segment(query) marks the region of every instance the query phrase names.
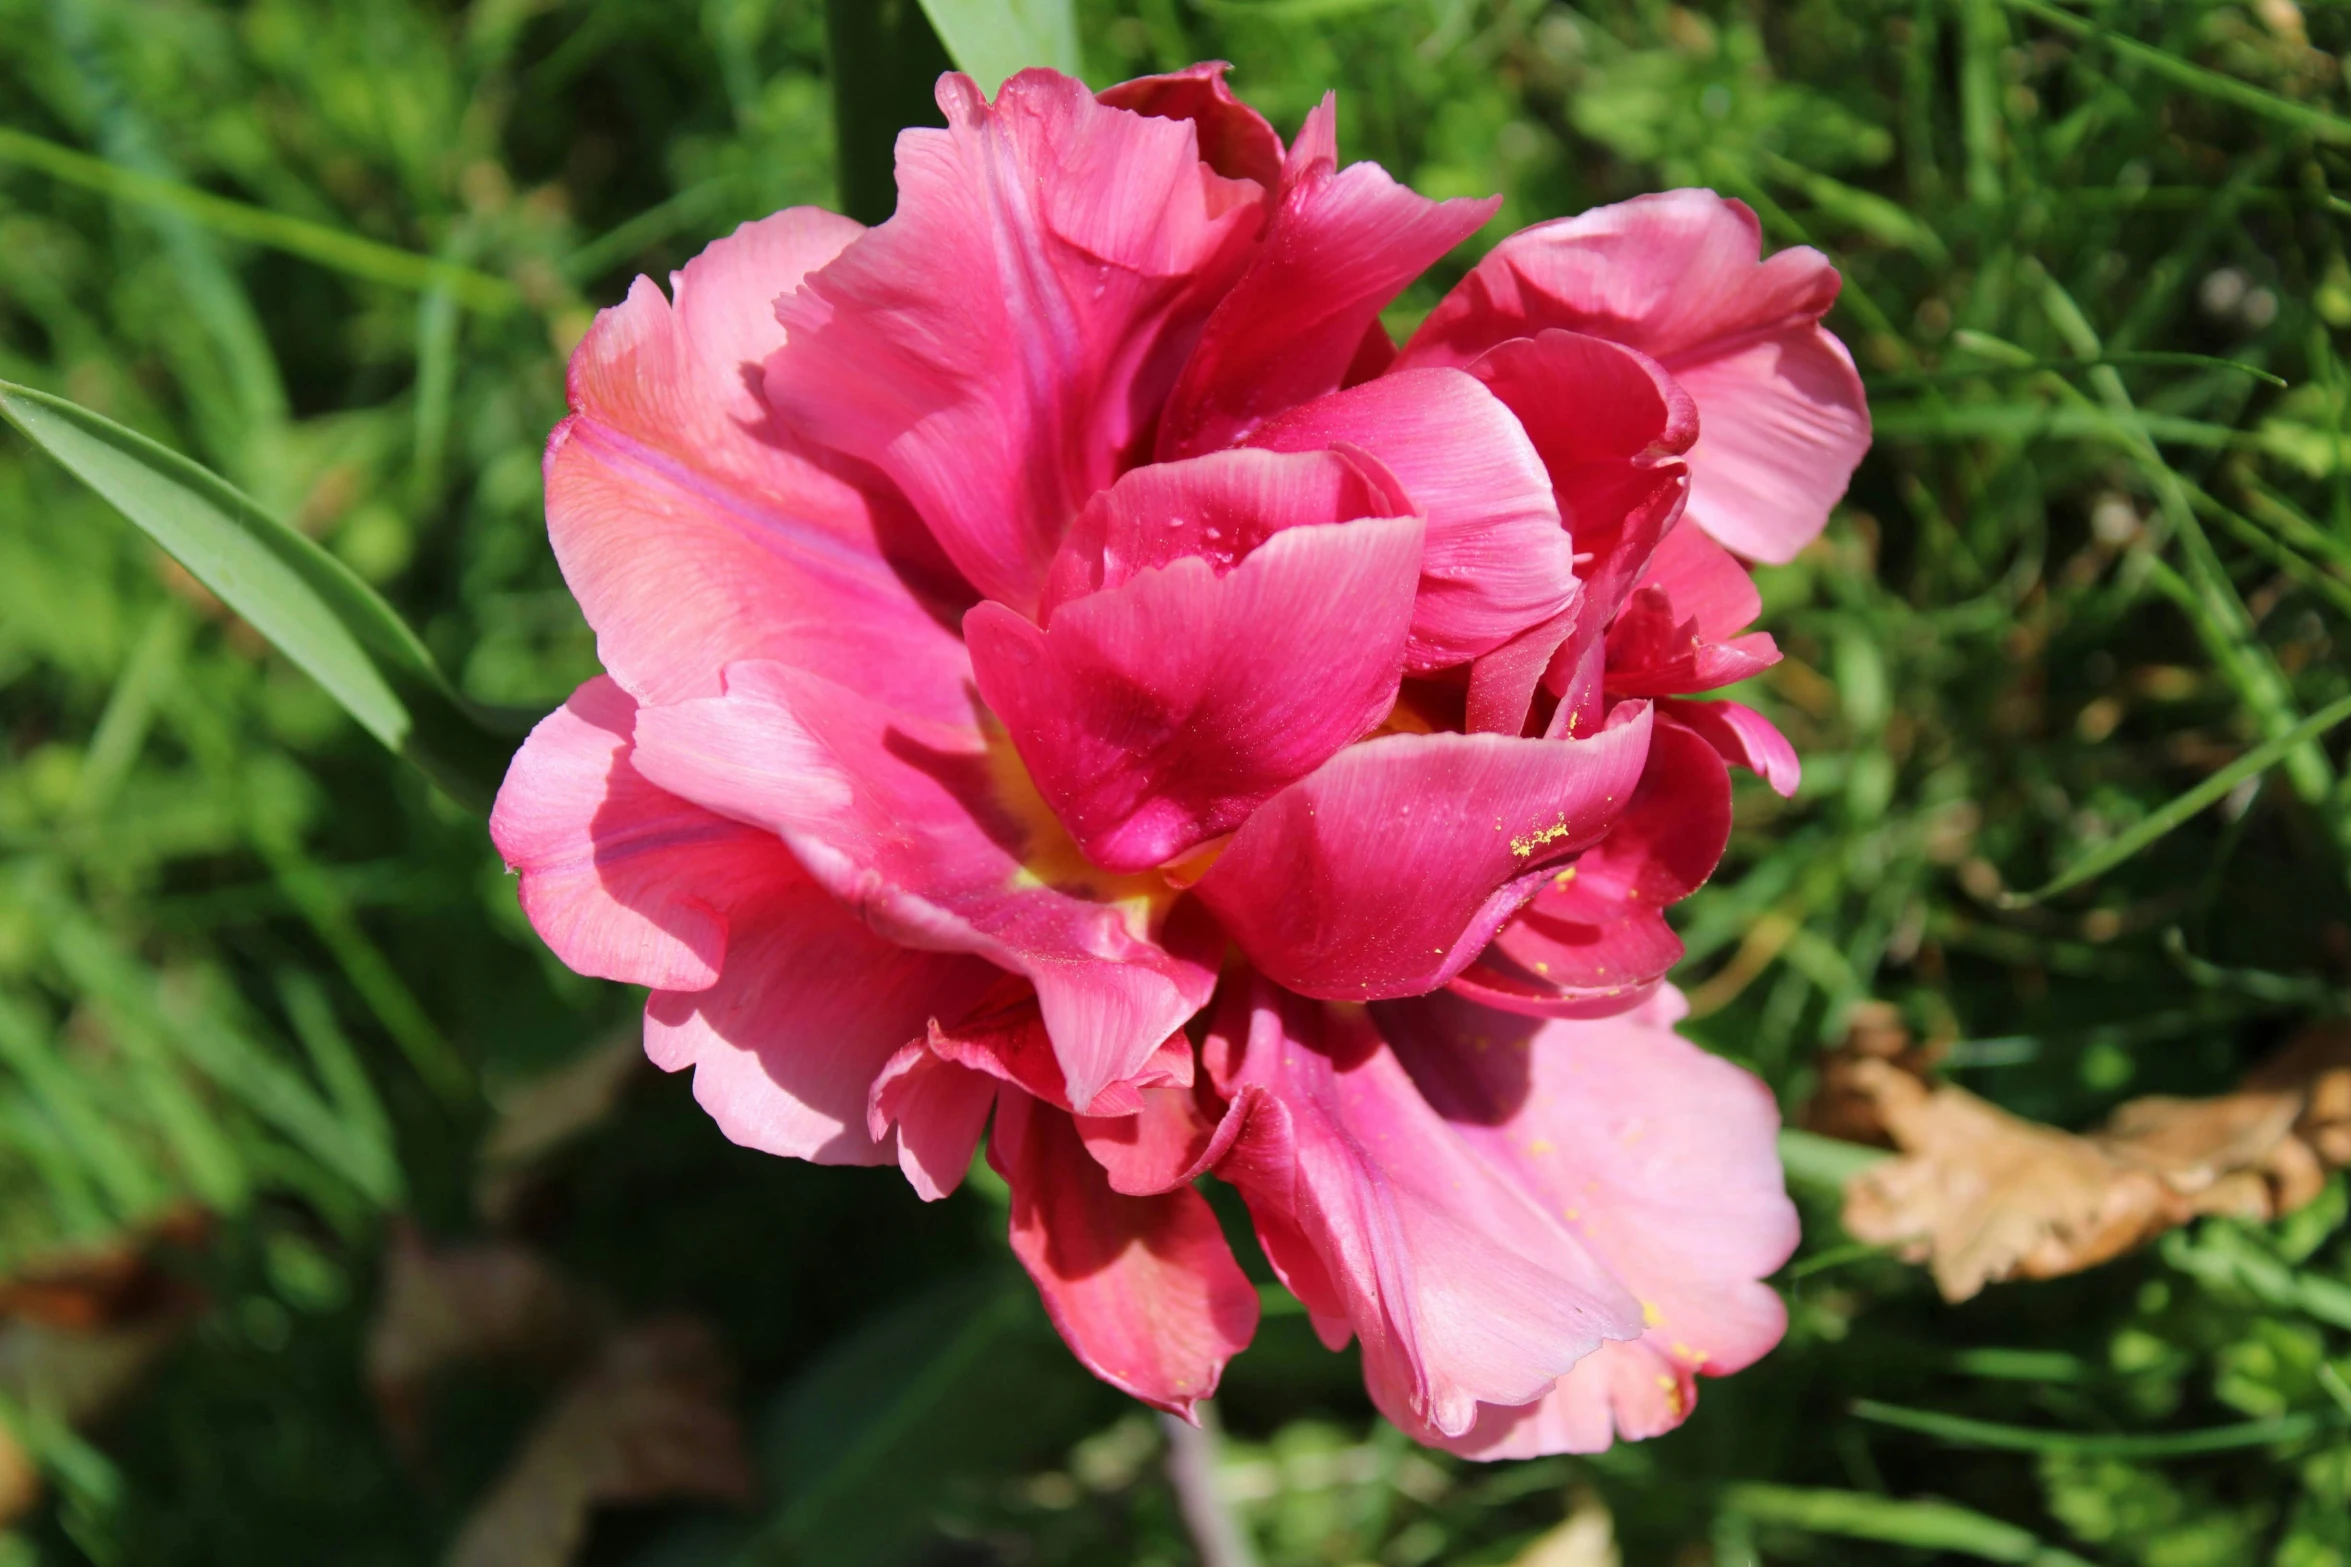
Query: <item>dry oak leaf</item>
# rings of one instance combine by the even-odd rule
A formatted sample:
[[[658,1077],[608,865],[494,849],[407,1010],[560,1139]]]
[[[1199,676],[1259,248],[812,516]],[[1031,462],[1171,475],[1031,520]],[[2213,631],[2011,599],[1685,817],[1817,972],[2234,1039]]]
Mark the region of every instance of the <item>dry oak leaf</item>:
[[[612,1334],[595,1360],[543,1415],[497,1485],[468,1518],[450,1551],[449,1567],[565,1567],[585,1541],[593,1510],[600,1505],[673,1499],[697,1499],[741,1503],[752,1496],[753,1476],[741,1429],[726,1403],[728,1380],[723,1356],[707,1328],[691,1318],[673,1317],[649,1321]]]
[[[1899,1247],[1906,1259],[1927,1262],[1946,1300],[1966,1300],[1988,1283],[2014,1278],[2047,1278],[2091,1267],[2197,1216],[2223,1213],[2262,1221],[2291,1211],[2319,1195],[2328,1169],[2351,1163],[2351,1027],[2324,1025],[2307,1030],[2232,1093],[2204,1099],[2149,1097],[2125,1103],[2100,1130],[2084,1136],[2026,1121],[1949,1084],[1930,1085],[1882,1059],[1850,1062],[1843,1084],[1866,1098],[1879,1124],[1903,1156],[1862,1170],[1847,1186],[1844,1223],[1856,1240]]]

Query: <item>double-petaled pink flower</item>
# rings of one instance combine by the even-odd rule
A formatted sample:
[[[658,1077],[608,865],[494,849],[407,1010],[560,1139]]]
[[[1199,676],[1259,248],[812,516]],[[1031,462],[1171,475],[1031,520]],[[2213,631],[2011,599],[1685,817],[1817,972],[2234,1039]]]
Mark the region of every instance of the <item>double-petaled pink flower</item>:
[[[1704,190],[1646,197],[1505,239],[1398,350],[1378,312],[1493,213],[1495,202],[1424,200],[1369,163],[1339,168],[1328,100],[1289,148],[1205,66],[1105,91],[1032,70],[988,102],[961,76],[940,86],[949,127],[901,136],[898,213],[878,229],[795,208],[715,243],[661,291],[642,278],[580,345],[545,464],[551,536],[608,668],[535,731],[505,780],[492,828],[538,931],[574,969],[651,988],[646,1042],[738,1143],[826,1163],[897,1163],[925,1198],[953,1189],[982,1141],[1012,1190],[1011,1241],[1079,1358],[1136,1397],[1186,1413],[1253,1332],[1259,1303],[1193,1180],[1214,1173],[1245,1197],[1268,1260],[1331,1345],[1360,1337],[1372,1395],[1410,1433],[1481,1457],[1592,1449],[1679,1423],[1699,1373],[1736,1370],[1777,1341],[1784,1318],[1764,1277],[1794,1244],[1764,1087],[1674,1035],[1667,905],[1711,873],[1730,827],[1729,761],[1792,790],[1797,759],[1765,719],[1732,701],[1688,702],[1777,658],[1740,556],[1785,561],[1817,531],[1868,439],[1861,387],[1820,320],[1839,279],[1808,249],[1761,259],[1754,216]]]

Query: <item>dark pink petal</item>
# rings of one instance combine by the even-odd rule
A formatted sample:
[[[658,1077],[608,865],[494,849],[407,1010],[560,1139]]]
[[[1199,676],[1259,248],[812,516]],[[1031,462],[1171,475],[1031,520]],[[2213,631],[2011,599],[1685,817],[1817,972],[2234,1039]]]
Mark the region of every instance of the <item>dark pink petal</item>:
[[[1761,1279],[1783,1264],[1798,1240],[1797,1215],[1783,1188],[1777,1152],[1778,1113],[1769,1091],[1756,1078],[1678,1037],[1669,1026],[1683,1007],[1670,990],[1640,1013],[1600,1021],[1533,1023],[1441,996],[1379,1008],[1380,1024],[1419,1091],[1483,1165],[1563,1219],[1578,1238],[1638,1298],[1644,1330],[1637,1344],[1611,1344],[1568,1374],[1540,1402],[1484,1409],[1468,1432],[1426,1421],[1415,1433],[1475,1457],[1510,1457],[1605,1448],[1612,1433],[1641,1438],[1678,1425],[1694,1402],[1691,1375],[1736,1372],[1778,1343],[1786,1321],[1780,1299]]]
[[[1707,691],[1748,679],[1779,661],[1775,640],[1768,633],[1751,633],[1721,641],[1707,640],[1694,621],[1682,618],[1680,609],[1659,587],[1647,586],[1637,589],[1609,629],[1606,641],[1605,689],[1611,696],[1665,696]]]
[[[1187,1185],[1152,1196],[1130,1196],[1113,1191],[1101,1167],[1087,1154],[1069,1115],[1008,1087],[1000,1095],[989,1150],[990,1161],[1012,1188],[1010,1243],[1039,1290],[1050,1317],[1079,1359],[1099,1377],[1135,1397],[1189,1420],[1196,1402],[1213,1394],[1226,1361],[1250,1342],[1260,1313],[1256,1291],[1241,1271],[1206,1200]]]
[[[1482,1405],[1528,1403],[1605,1340],[1630,1338],[1642,1331],[1638,1303],[1574,1238],[1557,1212],[1493,1168],[1454,1127],[1432,1110],[1361,1009],[1319,1005],[1257,980],[1229,985],[1210,1042],[1236,1092],[1250,1094],[1246,1125],[1216,1170],[1246,1197],[1270,1256],[1313,1311],[1326,1338],[1361,1337],[1367,1380],[1418,1426],[1458,1436],[1471,1427]]]
[[[1114,1190],[1134,1195],[1150,1195],[1190,1182],[1219,1161],[1245,1123],[1246,1107],[1225,1108],[1204,1082],[1186,1087],[1152,1087],[1139,1090],[1140,1110],[1125,1116],[1076,1116],[1076,1125],[1090,1155],[1103,1167]]]
[[[1464,727],[1467,732],[1521,735],[1527,727],[1535,691],[1562,647],[1572,639],[1583,606],[1579,602],[1520,633],[1472,662],[1464,711]]]
[[[1212,451],[1234,444],[1267,418],[1340,388],[1379,312],[1419,274],[1479,228],[1499,206],[1499,199],[1432,201],[1400,185],[1375,164],[1360,163],[1339,171],[1323,149],[1332,144],[1335,109],[1327,98],[1293,147],[1287,185],[1259,253],[1212,315],[1162,414],[1156,449],[1161,460]]]
[[[1581,741],[1523,739],[1489,734],[1390,735],[1353,746],[1258,810],[1194,889],[1246,954],[1276,982],[1307,995],[1342,1001],[1418,994],[1443,984],[1467,964],[1558,861],[1597,840],[1624,810],[1639,778],[1649,739],[1649,715],[1628,703],[1603,732]]]
[[[636,704],[609,676],[587,682],[534,729],[511,763],[492,813],[490,833],[507,865],[520,876],[520,900],[535,929],[566,965],[583,974],[660,989],[697,991],[718,980],[730,921],[736,911],[807,879],[786,847],[771,833],[728,820],[662,791],[645,780],[630,759]]]
[[[1722,641],[1743,632],[1762,612],[1762,598],[1748,569],[1700,529],[1686,527],[1672,529],[1657,543],[1634,587],[1658,589],[1670,603],[1677,618],[1693,621],[1698,635],[1709,641]]]
[[[1704,738],[1726,761],[1761,776],[1782,798],[1793,798],[1800,784],[1801,766],[1796,751],[1781,732],[1759,712],[1735,701],[1686,702],[1675,701],[1664,704],[1665,715]]]
[[[1061,534],[1083,503],[1132,461],[1208,310],[1241,266],[1268,196],[1256,183],[1228,180],[1202,165],[1194,123],[1104,106],[1068,77],[1032,69],[1011,78],[991,106],[963,75],[942,77],[938,96],[949,127],[905,131],[898,140],[897,212],[777,305],[790,339],[769,364],[765,390],[786,424],[802,436],[879,467],[913,503],[950,557],[982,594],[1029,612]]]
[[[1211,958],[1194,939],[1161,944],[1173,892],[1158,877],[1122,879],[1087,866],[1033,796],[1007,746],[991,747],[973,721],[951,724],[889,710],[858,691],[781,665],[758,663],[730,667],[725,696],[641,711],[637,721],[638,765],[655,782],[728,817],[777,831],[819,882],[884,934],[913,946],[976,953],[1032,980],[1074,1103],[1086,1107],[1107,1085],[1132,1076],[1206,999],[1215,977]]]
[[[1098,102],[1144,115],[1192,122],[1198,134],[1200,158],[1219,174],[1234,179],[1252,179],[1273,192],[1281,187],[1284,152],[1280,139],[1263,117],[1234,96],[1223,78],[1230,65],[1222,61],[1198,63],[1181,71],[1129,80],[1097,93]]]
[[[1522,231],[1499,244],[1432,313],[1403,352],[1402,365],[1467,364],[1500,342],[1559,327],[1631,345],[1660,362],[1696,401],[1703,430],[1689,457],[1694,481],[1689,516],[1722,543],[1751,558],[1784,563],[1819,531],[1869,441],[1864,392],[1844,346],[1817,324],[1837,296],[1839,276],[1820,253],[1804,246],[1760,260],[1760,226],[1747,206],[1699,189],[1645,196]]]
[[[1452,992],[1489,1007],[1525,1016],[1578,1019],[1614,1016],[1643,1005],[1686,950],[1658,909],[1633,909],[1601,925],[1556,920],[1522,910],[1481,955],[1446,987]]]
[[[805,879],[736,914],[722,973],[715,984],[693,992],[654,991],[645,1014],[648,1055],[666,1071],[695,1067],[694,1096],[731,1140],[765,1152],[827,1163],[888,1163],[894,1151],[868,1132],[867,1109],[872,1083],[899,1047],[935,1014],[960,1015],[999,973],[976,957],[911,950],[877,936],[825,890]]]
[[[544,460],[550,536],[567,581],[598,635],[599,658],[621,685],[645,702],[716,694],[722,666],[738,658],[824,659],[842,641],[917,643],[947,636],[929,606],[954,594],[952,574],[915,519],[879,480],[861,480],[824,454],[811,452],[777,424],[758,390],[761,362],[784,340],[770,304],[862,232],[852,221],[806,207],[776,214],[713,244],[673,278],[674,304],[640,277],[624,303],[601,313],[570,361],[571,416],[555,429]]]
[[[1282,529],[1416,513],[1417,507],[1383,466],[1353,447],[1291,454],[1252,450],[1224,451],[1193,459],[1141,466],[1089,501],[1065,539],[1049,571],[1038,620],[1045,625],[1065,602],[1130,582],[1137,573],[1190,558],[1206,560],[1221,576]]]
[[[1061,605],[1044,632],[1000,604],[981,604],[966,617],[965,632],[981,694],[1004,725],[1042,795],[1088,859],[1114,870],[1146,870],[1241,825],[1259,805],[1377,726],[1395,703],[1420,563],[1422,522],[1409,516],[1296,528],[1276,534],[1224,576],[1199,557],[1144,571],[1121,586]]]
[[[1289,410],[1267,421],[1250,436],[1250,445],[1284,453],[1348,446],[1368,452],[1393,477],[1428,524],[1408,668],[1419,673],[1467,661],[1561,612],[1577,593],[1571,544],[1541,458],[1512,412],[1468,374],[1439,370],[1390,374]]]

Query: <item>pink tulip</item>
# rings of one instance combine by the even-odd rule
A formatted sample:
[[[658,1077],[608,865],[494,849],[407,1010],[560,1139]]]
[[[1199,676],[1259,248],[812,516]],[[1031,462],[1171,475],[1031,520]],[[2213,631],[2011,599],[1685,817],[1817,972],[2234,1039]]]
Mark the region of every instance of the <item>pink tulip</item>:
[[[1494,202],[1424,200],[1369,163],[1339,167],[1329,99],[1287,148],[1210,65],[1093,94],[1050,71],[1022,72],[989,103],[960,75],[940,83],[949,128],[901,135],[897,216],[874,230],[807,208],[744,226],[659,288],[642,278],[581,343],[545,464],[551,538],[607,669],[532,733],[502,789],[491,828],[541,936],[580,972],[648,987],[647,1045],[738,1143],[824,1163],[897,1164],[925,1200],[953,1191],[981,1146],[1011,1188],[1011,1244],[1083,1363],[1136,1398],[1187,1415],[1254,1331],[1259,1300],[1194,1182],[1211,1173],[1240,1190],[1270,1265],[1333,1347],[1360,1337],[1372,1396],[1408,1432],[1475,1457],[1588,1450],[1678,1424],[1699,1375],[1746,1365],[1782,1331],[1769,1275],[1795,1244],[1763,1087],[1675,1036],[1668,905],[1707,879],[1730,831],[1730,764],[1794,791],[1796,756],[1763,716],[1732,701],[1692,701],[1776,660],[1741,555],[1784,560],[1818,531],[1867,440],[1867,415],[1845,351],[1819,325],[1838,278],[1809,250],[1760,259],[1753,216],[1707,191],[1677,191],[1530,230],[1497,246],[1398,352],[1379,312],[1493,215]]]

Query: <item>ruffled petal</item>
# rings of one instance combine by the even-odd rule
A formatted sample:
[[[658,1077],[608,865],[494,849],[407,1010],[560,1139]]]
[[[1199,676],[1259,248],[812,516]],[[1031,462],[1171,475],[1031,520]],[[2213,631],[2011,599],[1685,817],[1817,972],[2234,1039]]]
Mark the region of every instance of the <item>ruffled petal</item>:
[[[1259,805],[1377,726],[1396,701],[1420,560],[1422,521],[1408,516],[1296,528],[1277,534],[1225,575],[1196,556],[1143,572],[1121,586],[1062,605],[1044,632],[1002,605],[980,604],[965,621],[980,692],[1006,728],[1045,800],[1089,859],[1115,870],[1145,870],[1241,825]]]
[[[572,357],[568,389],[574,413],[551,436],[545,460],[549,529],[558,563],[593,628],[604,667],[640,701],[658,702],[716,693],[723,664],[748,657],[822,658],[842,640],[876,643],[947,636],[932,609],[962,591],[920,524],[886,486],[806,447],[777,423],[758,391],[760,365],[784,340],[770,305],[862,232],[851,220],[803,207],[759,221],[712,245],[673,278],[674,303],[641,277],[623,304],[602,312]]]
[[[1817,324],[1834,301],[1841,280],[1821,253],[1803,246],[1760,259],[1760,226],[1747,206],[1700,189],[1644,196],[1522,231],[1497,246],[1432,313],[1402,353],[1400,365],[1466,364],[1503,341],[1561,327],[1627,344],[1657,359],[1697,402],[1703,430],[1690,455],[1693,486],[1688,515],[1721,543],[1750,558],[1784,563],[1819,532],[1870,440],[1863,386],[1842,345]]]
[[[728,820],[662,791],[643,778],[630,759],[636,703],[609,676],[586,681],[565,704],[538,724],[512,761],[490,818],[490,835],[510,869],[519,875],[521,906],[544,941],[570,967],[583,974],[661,989],[704,989],[719,978],[731,916],[780,887],[803,883],[805,875],[775,835]]]
[[[714,985],[694,992],[655,991],[645,1012],[647,1054],[666,1071],[695,1067],[694,1096],[732,1141],[767,1153],[837,1164],[887,1163],[895,1151],[868,1133],[867,1108],[873,1082],[895,1051],[933,1015],[961,1015],[1000,973],[971,956],[911,950],[877,936],[825,890],[805,878],[737,915],[722,972]]]
[[[765,390],[786,423],[803,436],[879,467],[913,503],[953,562],[983,595],[1032,612],[1046,566],[1077,509],[1134,458],[1209,309],[1242,265],[1268,194],[1253,182],[1228,180],[1202,165],[1195,124],[1102,105],[1073,79],[1034,69],[1011,77],[991,106],[964,75],[943,76],[938,95],[948,128],[903,131],[898,142],[897,212],[777,305],[790,339],[769,365]]]
[[[1340,171],[1324,148],[1334,145],[1335,102],[1326,96],[1293,149],[1281,203],[1257,256],[1211,317],[1163,412],[1156,444],[1161,461],[1231,446],[1273,414],[1339,389],[1379,313],[1419,274],[1479,228],[1499,206],[1500,199],[1432,201],[1399,184],[1375,164],[1359,163]]]
[[[1723,1375],[1745,1367],[1778,1342],[1786,1322],[1781,1300],[1762,1280],[1784,1263],[1798,1241],[1797,1215],[1784,1190],[1777,1152],[1778,1109],[1760,1080],[1675,1035],[1669,1023],[1683,1008],[1668,991],[1641,1013],[1601,1021],[1534,1023],[1440,996],[1377,1008],[1381,1026],[1421,1094],[1485,1167],[1556,1214],[1638,1299],[1644,1330],[1637,1344],[1611,1344],[1568,1374],[1540,1401],[1492,1401],[1467,1432],[1426,1421],[1414,1433],[1469,1456],[1498,1458],[1605,1448],[1612,1434],[1643,1438],[1679,1424],[1694,1404],[1693,1374]]]
[[[1307,995],[1342,1001],[1418,994],[1444,984],[1467,964],[1558,861],[1597,840],[1624,810],[1638,781],[1649,740],[1649,715],[1628,703],[1602,732],[1582,741],[1523,739],[1490,734],[1390,735],[1353,746],[1261,808],[1236,835],[1195,890],[1246,954],[1276,982]]]
[[[1242,1190],[1269,1253],[1330,1337],[1361,1336],[1367,1382],[1412,1426],[1458,1436],[1470,1429],[1482,1405],[1529,1403],[1605,1340],[1630,1338],[1642,1331],[1638,1303],[1543,1203],[1500,1173],[1430,1107],[1362,1009],[1309,1002],[1254,977],[1229,985],[1208,1044],[1233,1092],[1248,1095],[1247,1123],[1217,1171]]]
[[[1132,1076],[1206,999],[1215,979],[1209,939],[1167,919],[1175,895],[1160,878],[1121,879],[1087,866],[1034,797],[1007,745],[992,745],[969,716],[960,725],[892,711],[844,685],[777,664],[731,665],[725,696],[641,711],[637,721],[638,765],[654,782],[723,815],[777,831],[816,878],[881,932],[908,945],[981,955],[1032,980],[1074,1103],[1086,1108],[1105,1086]]]
[[[1190,1420],[1197,1402],[1213,1394],[1225,1363],[1252,1339],[1259,1315],[1258,1295],[1234,1259],[1210,1206],[1187,1185],[1149,1197],[1114,1192],[1100,1166],[1087,1154],[1069,1115],[1009,1087],[1001,1092],[989,1148],[990,1161],[1011,1186],[1010,1244],[1039,1290],[1051,1319],[1082,1363],[1105,1381],[1145,1402]]]
[[[1284,157],[1282,142],[1269,123],[1253,109],[1235,97],[1224,80],[1228,62],[1202,62],[1176,72],[1136,78],[1097,93],[1099,103],[1149,116],[1190,121],[1197,131],[1200,159],[1226,178],[1254,180],[1270,191],[1280,190]]]
[[[1729,763],[1755,773],[1784,798],[1793,798],[1801,781],[1801,762],[1792,745],[1770,720],[1754,709],[1733,701],[1667,701],[1661,709],[1673,722],[1701,736]]]
[[[1338,446],[1362,449],[1391,474],[1428,524],[1407,668],[1419,673],[1463,662],[1562,612],[1576,595],[1574,552],[1541,457],[1510,409],[1470,376],[1451,369],[1393,373],[1282,412],[1251,433],[1249,445],[1275,451],[1300,452]]]

